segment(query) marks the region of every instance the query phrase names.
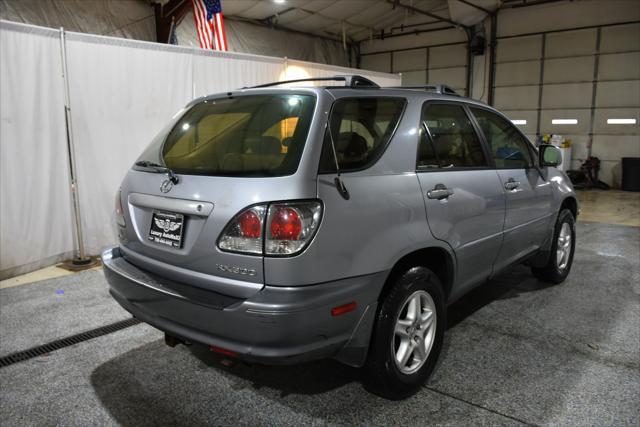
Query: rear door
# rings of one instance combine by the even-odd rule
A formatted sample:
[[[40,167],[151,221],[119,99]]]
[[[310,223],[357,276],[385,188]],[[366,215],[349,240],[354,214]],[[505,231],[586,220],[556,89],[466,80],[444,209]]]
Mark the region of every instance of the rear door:
[[[121,234],[121,248],[126,258],[137,266],[167,278],[227,294],[243,297],[249,296],[243,289],[253,290],[261,288],[246,283],[264,284],[262,247],[259,236],[233,235],[238,242],[251,242],[252,246],[229,250],[219,249],[218,240],[225,228],[236,215],[253,205],[275,200],[315,198],[316,190],[314,182],[299,186],[298,167],[307,140],[317,98],[309,93],[279,93],[254,94],[205,100],[191,107],[165,135],[161,135],[140,157],[122,185],[122,202],[125,212],[125,228]],[[179,180],[172,182],[162,168],[153,165],[167,165]]]
[[[510,121],[487,109],[470,107],[472,113],[477,121],[489,148],[501,184],[504,190],[507,208],[504,229],[504,240],[496,266],[496,270],[506,266],[537,250],[548,235],[552,204],[551,183],[543,178],[535,164],[535,151],[531,145]]]
[[[456,291],[460,291],[487,278],[491,274],[493,263],[501,246],[505,209],[504,194],[500,180],[490,165],[488,154],[475,130],[466,107],[461,103],[428,102],[423,106],[420,138],[416,171],[425,201],[428,224],[434,237],[448,243],[455,252],[457,260],[457,270]]]

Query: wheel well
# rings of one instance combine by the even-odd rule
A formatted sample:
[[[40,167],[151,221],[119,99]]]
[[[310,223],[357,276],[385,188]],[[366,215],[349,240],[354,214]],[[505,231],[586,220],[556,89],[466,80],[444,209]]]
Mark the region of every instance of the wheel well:
[[[414,266],[422,266],[428,268],[436,274],[442,284],[445,295],[448,299],[452,286],[454,275],[453,261],[451,256],[446,250],[436,247],[431,247],[418,250],[404,256],[396,262],[389,275],[380,296],[382,301],[395,282],[395,278]]]
[[[572,213],[575,219],[576,217],[577,219],[577,202],[575,198],[570,196],[566,198],[565,198],[562,203],[560,209],[561,212],[564,209],[569,209]]]

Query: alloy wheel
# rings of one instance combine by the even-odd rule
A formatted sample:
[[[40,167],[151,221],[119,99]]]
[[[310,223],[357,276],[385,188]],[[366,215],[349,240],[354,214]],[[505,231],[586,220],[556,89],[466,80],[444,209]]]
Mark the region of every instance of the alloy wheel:
[[[392,343],[392,353],[397,367],[403,374],[411,374],[419,370],[427,360],[435,339],[437,318],[435,305],[431,296],[425,291],[417,291],[408,297],[398,315],[395,325]]]

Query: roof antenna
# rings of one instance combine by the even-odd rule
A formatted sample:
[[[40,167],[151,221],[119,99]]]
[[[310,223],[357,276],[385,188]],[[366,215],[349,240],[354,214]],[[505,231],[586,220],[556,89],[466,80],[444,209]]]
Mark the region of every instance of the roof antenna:
[[[337,177],[334,180],[336,188],[339,193],[345,200],[349,200],[350,196],[348,191],[345,185],[341,179],[341,174],[335,144],[332,133],[331,129],[330,124],[331,117],[330,116],[326,126],[330,137],[331,146],[336,168]]]

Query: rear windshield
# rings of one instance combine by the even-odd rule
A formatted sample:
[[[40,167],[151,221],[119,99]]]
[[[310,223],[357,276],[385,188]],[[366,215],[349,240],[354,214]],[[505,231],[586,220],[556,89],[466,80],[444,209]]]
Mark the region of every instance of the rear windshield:
[[[306,141],[315,104],[315,96],[286,94],[287,95],[254,95],[204,101],[192,107],[176,124],[167,137],[161,149],[162,159],[167,167],[177,173],[186,174],[259,177],[289,175],[295,173]]]

